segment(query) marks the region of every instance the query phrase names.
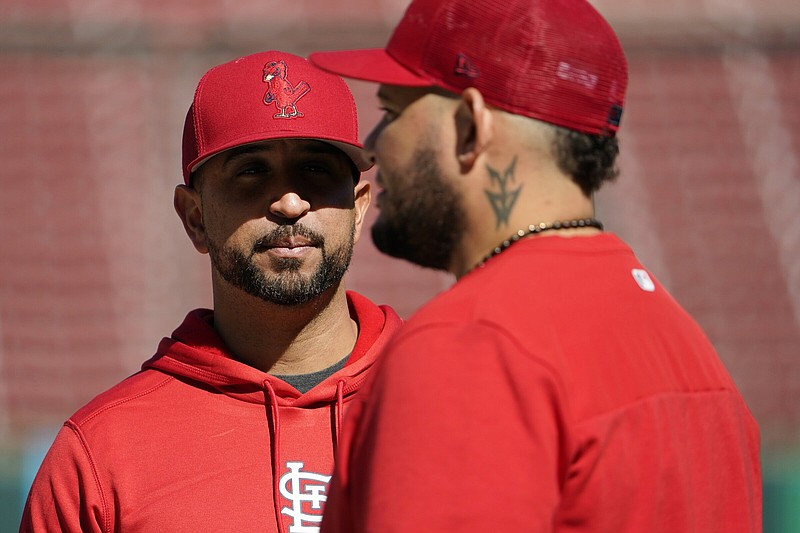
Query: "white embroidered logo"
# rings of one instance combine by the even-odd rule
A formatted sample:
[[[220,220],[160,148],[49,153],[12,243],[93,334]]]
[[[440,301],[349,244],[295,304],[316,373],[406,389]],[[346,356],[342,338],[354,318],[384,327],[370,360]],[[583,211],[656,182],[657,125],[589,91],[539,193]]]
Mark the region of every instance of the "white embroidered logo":
[[[584,69],[579,68],[565,62],[560,62],[557,69],[556,74],[561,79],[578,84],[592,91],[596,87],[599,80],[599,76]]]
[[[292,502],[292,507],[283,507],[281,513],[289,516],[294,520],[289,528],[289,533],[319,533],[319,525],[322,520],[322,505],[327,499],[327,489],[331,476],[308,472],[302,472],[304,462],[287,462],[286,466],[290,471],[281,476],[279,484],[281,495]],[[309,509],[313,513],[305,512],[303,508],[306,503],[310,504]]]
[[[655,284],[646,271],[641,269],[632,269],[631,273],[634,279],[637,283],[641,289],[647,292],[655,292]]]

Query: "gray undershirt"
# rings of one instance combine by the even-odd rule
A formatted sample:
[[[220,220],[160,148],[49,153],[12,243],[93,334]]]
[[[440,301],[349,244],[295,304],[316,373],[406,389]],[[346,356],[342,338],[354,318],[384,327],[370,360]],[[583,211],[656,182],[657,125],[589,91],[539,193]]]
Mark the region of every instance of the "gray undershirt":
[[[345,366],[350,354],[349,354],[342,359],[331,366],[316,372],[306,374],[290,375],[274,375],[289,384],[303,394],[304,394]]]

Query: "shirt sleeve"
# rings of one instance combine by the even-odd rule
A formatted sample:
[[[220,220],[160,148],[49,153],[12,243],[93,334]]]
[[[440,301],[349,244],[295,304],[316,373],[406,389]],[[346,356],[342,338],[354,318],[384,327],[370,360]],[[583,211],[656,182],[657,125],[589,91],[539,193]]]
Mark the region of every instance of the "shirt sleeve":
[[[68,422],[61,429],[43,461],[31,487],[24,510],[20,528],[21,533],[53,531],[70,532],[100,532],[109,531],[110,526],[103,523],[103,519],[109,515],[93,462],[78,429]]]
[[[552,531],[561,483],[559,424],[563,423],[559,388],[549,368],[523,350],[509,335],[490,324],[483,325],[426,327],[399,336],[384,356],[358,418],[347,420],[349,450],[331,495],[334,515],[325,517],[323,532],[421,532]]]

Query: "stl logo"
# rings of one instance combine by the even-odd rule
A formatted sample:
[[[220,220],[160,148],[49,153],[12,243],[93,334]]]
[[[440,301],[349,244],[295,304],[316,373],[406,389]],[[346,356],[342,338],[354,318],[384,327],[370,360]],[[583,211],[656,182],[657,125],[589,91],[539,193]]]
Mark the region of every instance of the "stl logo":
[[[287,462],[286,466],[290,470],[280,478],[279,486],[281,495],[292,502],[292,507],[282,507],[281,513],[289,516],[294,520],[289,528],[289,533],[318,533],[322,518],[322,505],[327,499],[327,489],[331,476],[302,471],[304,462]],[[306,507],[308,512],[304,512],[304,503]]]
[[[265,64],[263,71],[263,81],[270,85],[264,97],[263,102],[268,106],[274,103],[279,112],[273,118],[283,118],[290,119],[302,117],[303,115],[296,107],[297,102],[312,89],[307,82],[302,81],[293,87],[287,76],[287,67],[285,61],[273,61]]]

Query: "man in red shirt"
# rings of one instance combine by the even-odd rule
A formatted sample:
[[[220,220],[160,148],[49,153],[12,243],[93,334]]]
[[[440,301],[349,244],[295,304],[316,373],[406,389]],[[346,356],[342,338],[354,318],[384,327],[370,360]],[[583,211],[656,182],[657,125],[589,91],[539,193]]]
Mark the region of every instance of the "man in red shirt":
[[[394,312],[346,289],[343,280],[370,201],[370,185],[359,177],[370,165],[359,144],[354,99],[342,79],[318,69],[303,58],[276,50],[243,57],[210,69],[200,81],[186,119],[183,140],[183,183],[175,189],[174,206],[195,249],[210,256],[214,309],[193,310],[171,336],[163,339],[142,370],[95,398],[66,421],[43,462],[30,491],[20,530],[86,532],[319,531],[342,416],[367,376],[380,351],[401,321]]]
[[[616,176],[617,140],[627,81],[626,59],[612,28],[585,0],[413,0],[385,49],[315,53],[309,59],[340,75],[381,83],[377,94],[385,114],[365,143],[378,168],[380,215],[372,230],[373,240],[384,253],[455,274],[459,281],[416,313],[390,343],[378,372],[348,419],[323,532],[395,532],[752,532],[761,530],[761,482],[758,427],[704,333],[618,237],[604,231],[594,212],[593,193]]]

